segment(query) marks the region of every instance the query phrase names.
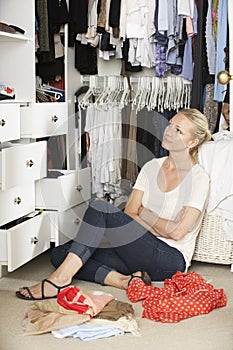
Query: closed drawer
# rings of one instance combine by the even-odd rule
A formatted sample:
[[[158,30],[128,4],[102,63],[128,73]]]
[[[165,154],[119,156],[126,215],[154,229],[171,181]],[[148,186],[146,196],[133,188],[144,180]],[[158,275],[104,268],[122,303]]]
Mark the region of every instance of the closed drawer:
[[[1,169],[0,176],[0,181],[2,186],[2,190],[5,190],[15,186],[27,184],[38,179],[45,177],[47,174],[47,141],[42,141],[29,144],[17,144],[12,147],[3,149],[0,153],[0,165]]]
[[[72,207],[89,200],[91,195],[91,185],[90,168],[85,168],[77,171],[73,171],[65,170],[60,171],[63,175],[56,178],[46,178],[36,181],[36,208],[41,209],[41,208],[53,210],[64,211]]]
[[[20,137],[20,108],[19,104],[0,104],[0,142],[2,142],[19,139]]]
[[[50,248],[50,223],[49,216],[45,213],[40,213],[42,214],[33,217],[29,217],[27,220],[20,223],[19,224],[8,229],[0,229],[0,239],[1,243],[0,247],[0,259],[2,264],[5,263],[8,265],[8,271],[12,271],[29,261],[33,258],[37,256],[46,250]]]
[[[75,238],[77,234],[79,228],[88,205],[87,203],[83,203],[63,212],[54,212],[50,214],[51,221],[53,228],[57,226],[57,230],[54,230],[51,239],[51,241],[55,242],[55,245],[59,245],[71,240]]]
[[[21,137],[27,137],[36,138],[48,136],[62,135],[68,133],[68,118],[67,103],[64,102],[56,103],[35,103],[27,107],[21,107]]]
[[[30,182],[25,186],[19,186],[13,187],[8,190],[4,191],[0,191],[0,226],[19,218],[33,211],[35,207],[35,196],[34,183]]]

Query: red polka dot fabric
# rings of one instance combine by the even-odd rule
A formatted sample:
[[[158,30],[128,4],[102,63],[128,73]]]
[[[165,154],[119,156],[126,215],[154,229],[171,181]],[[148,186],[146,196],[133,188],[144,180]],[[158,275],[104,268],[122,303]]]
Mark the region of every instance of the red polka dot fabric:
[[[159,321],[165,323],[176,323],[188,318],[199,315],[207,314],[214,309],[226,306],[226,296],[223,289],[216,289],[209,283],[207,283],[201,275],[194,272],[190,272],[186,274],[178,271],[171,279],[166,279],[164,282],[164,287],[160,288],[153,286],[148,286],[140,279],[133,279],[126,291],[129,299],[131,302],[135,302],[143,300],[142,305],[144,309],[143,312],[142,317],[155,321]]]

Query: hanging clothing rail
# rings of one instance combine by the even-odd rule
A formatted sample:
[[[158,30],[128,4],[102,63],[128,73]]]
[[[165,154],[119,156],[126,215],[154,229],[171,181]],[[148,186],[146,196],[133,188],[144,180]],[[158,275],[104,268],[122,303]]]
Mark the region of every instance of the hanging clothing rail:
[[[154,77],[147,76],[137,77],[130,77],[130,78],[119,76],[110,75],[108,76],[82,76],[81,79],[82,84],[87,83],[89,84],[89,89],[81,101],[82,108],[86,108],[93,99],[93,95],[95,99],[95,105],[101,108],[108,108],[108,105],[117,105],[121,108],[131,102],[133,107],[137,112],[145,108],[149,110],[157,109],[160,113],[167,109],[168,110],[177,110],[190,107],[190,103],[192,83],[180,76]]]
[[[127,77],[125,77],[116,75],[101,76],[95,75],[87,76],[89,75],[81,75],[81,82],[82,84],[87,83],[91,82],[90,81],[93,77],[98,79],[99,81],[103,81],[109,77],[114,77],[122,79],[122,80]],[[168,82],[167,81],[169,77],[173,79],[174,79],[178,76],[161,77],[145,76],[141,76],[139,77],[130,77],[129,79],[131,83],[138,83],[141,78],[148,78],[153,79],[151,78],[163,79],[164,82]],[[191,85],[192,85],[192,81],[190,81],[179,76],[178,77],[182,79],[184,84]]]

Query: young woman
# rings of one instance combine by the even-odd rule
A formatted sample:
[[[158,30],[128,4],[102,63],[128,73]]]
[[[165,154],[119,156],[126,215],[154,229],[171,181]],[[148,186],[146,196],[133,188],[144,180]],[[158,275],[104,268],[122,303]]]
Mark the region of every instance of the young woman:
[[[201,223],[209,191],[209,179],[203,168],[197,163],[197,152],[200,145],[211,138],[206,117],[196,109],[184,109],[174,116],[165,130],[162,145],[170,154],[166,157],[152,160],[146,163],[139,174],[124,212],[104,201],[98,200],[91,203],[85,214],[83,221],[75,239],[70,243],[54,248],[51,259],[53,264],[57,269],[46,279],[31,287],[24,287],[16,292],[17,297],[28,300],[35,300],[56,297],[58,292],[71,283],[73,277],[119,288],[126,289],[132,278],[141,278],[145,283],[150,284],[151,280],[163,280],[170,277],[178,271],[186,271],[190,264],[194,250],[195,242]]]

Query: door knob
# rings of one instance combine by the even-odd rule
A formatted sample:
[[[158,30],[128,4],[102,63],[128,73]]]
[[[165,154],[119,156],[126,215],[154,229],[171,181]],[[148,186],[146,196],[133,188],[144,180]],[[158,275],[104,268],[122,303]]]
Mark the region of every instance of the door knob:
[[[232,81],[233,77],[232,74],[231,76],[229,72],[225,70],[226,71],[220,71],[217,76],[217,78],[219,83],[224,85],[229,83],[231,79]]]
[[[31,238],[31,244],[37,244],[39,241],[39,239],[35,236]]]
[[[34,164],[33,160],[27,160],[26,165],[28,167],[32,167]]]
[[[51,117],[53,118],[51,118],[53,122],[57,122],[58,118],[55,114],[54,116]]]
[[[20,197],[16,197],[14,200],[15,205],[16,204],[20,204],[21,202],[21,198]]]
[[[4,126],[6,123],[6,122],[3,118],[0,122],[0,126]]]

